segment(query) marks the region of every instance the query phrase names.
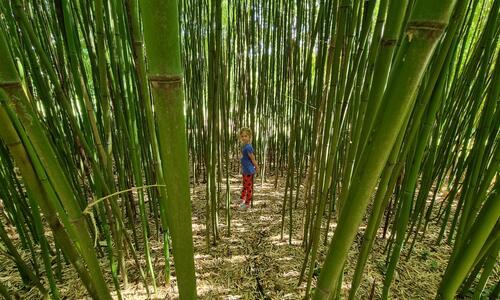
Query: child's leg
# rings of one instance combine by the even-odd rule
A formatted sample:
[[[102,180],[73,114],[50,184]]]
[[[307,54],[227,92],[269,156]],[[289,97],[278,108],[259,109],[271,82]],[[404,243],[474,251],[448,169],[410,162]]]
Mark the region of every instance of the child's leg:
[[[245,204],[248,206],[251,204],[253,195],[253,179],[254,175],[252,174],[253,175],[248,175],[246,184],[247,192]]]
[[[243,175],[242,178],[242,183],[241,200],[242,202],[245,201],[248,191],[246,183],[247,178],[246,180],[246,176],[248,175]]]

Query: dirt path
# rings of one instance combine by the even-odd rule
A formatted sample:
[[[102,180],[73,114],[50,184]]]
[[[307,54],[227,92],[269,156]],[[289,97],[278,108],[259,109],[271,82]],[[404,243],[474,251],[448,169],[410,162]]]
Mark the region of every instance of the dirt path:
[[[206,246],[204,225],[199,224],[196,220],[204,220],[204,207],[199,207],[196,202],[198,193],[194,193],[194,207],[193,211],[195,236],[195,253],[206,253],[206,256],[196,258],[196,265],[198,280],[199,298],[214,299],[300,299],[300,288],[296,287],[302,259],[302,252],[300,246],[300,241],[296,240],[290,245],[285,241],[281,241],[280,234],[281,213],[280,208],[282,194],[274,189],[271,183],[266,183],[261,186],[258,182],[255,186],[253,207],[247,210],[239,210],[239,178],[233,178],[231,185],[231,198],[233,202],[231,209],[232,217],[232,230],[231,235],[227,237],[227,225],[221,224],[220,241],[207,252]],[[224,220],[226,209],[221,209],[219,219]]]
[[[285,229],[285,238],[281,240],[281,210],[284,188],[281,184],[276,190],[271,182],[255,185],[254,208],[247,211],[238,210],[240,185],[238,176],[231,180],[231,196],[233,200],[232,213],[232,236],[227,236],[226,226],[221,224],[221,239],[210,251],[206,250],[204,223],[205,197],[204,187],[197,187],[193,192],[193,221],[195,245],[198,292],[200,298],[205,299],[303,299],[306,285],[297,286],[304,254],[301,243],[303,205],[300,199],[298,209],[294,212],[292,244],[288,244],[288,233]],[[391,289],[391,299],[433,299],[451,249],[445,244],[436,246],[434,242],[439,230],[436,225],[431,223],[425,240],[417,241],[412,256],[409,260],[401,259]],[[364,271],[363,280],[357,294],[358,299],[368,299],[373,287],[376,300],[381,293],[386,256],[383,252],[386,242],[380,235],[376,240]],[[355,266],[364,228],[362,224],[358,237],[350,251],[345,270],[342,291],[343,298],[347,296]],[[320,246],[318,258],[323,261],[327,246]],[[220,210],[220,220],[224,220],[225,209]],[[288,218],[284,225],[288,229]],[[334,232],[329,232],[330,239]],[[336,223],[332,220],[333,228]],[[323,242],[324,231],[321,235]]]

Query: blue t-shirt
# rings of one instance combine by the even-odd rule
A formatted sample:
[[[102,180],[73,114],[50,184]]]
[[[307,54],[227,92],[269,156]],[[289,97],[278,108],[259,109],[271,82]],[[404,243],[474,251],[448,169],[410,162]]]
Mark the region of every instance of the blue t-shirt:
[[[247,144],[242,147],[242,157],[240,161],[241,161],[242,167],[242,173],[245,175],[250,175],[255,173],[255,167],[252,162],[249,156],[250,153],[254,153],[254,150],[251,144]]]

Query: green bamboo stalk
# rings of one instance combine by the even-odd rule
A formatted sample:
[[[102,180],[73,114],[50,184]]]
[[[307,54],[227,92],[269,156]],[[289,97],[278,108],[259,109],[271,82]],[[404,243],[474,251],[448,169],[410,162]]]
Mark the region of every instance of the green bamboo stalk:
[[[491,250],[484,264],[484,268],[478,283],[475,288],[475,291],[472,298],[474,300],[479,300],[486,284],[495,266],[495,264],[498,258],[500,247],[500,240],[497,240]]]
[[[446,58],[451,56],[447,54],[452,42],[455,39],[454,34],[456,30],[461,24],[466,6],[466,1],[459,1],[455,12],[451,19],[449,28],[448,28],[446,37],[438,52],[436,61],[433,65],[430,72],[431,78],[427,83],[426,89],[419,104],[422,108],[419,110],[422,112],[430,97],[430,92],[433,88],[434,84],[438,79],[438,75],[440,71],[439,80],[431,99],[429,108],[427,109],[426,118],[422,125],[421,131],[419,135],[417,148],[413,157],[413,161],[408,173],[408,179],[405,184],[403,196],[401,200],[403,204],[402,215],[398,218],[396,247],[393,251],[386,276],[384,280],[383,298],[388,297],[389,289],[403,243],[403,240],[406,233],[409,218],[412,205],[412,200],[416,187],[418,175],[420,171],[420,166],[423,161],[424,151],[432,131],[431,130],[435,120],[436,114],[444,97],[442,93],[444,87],[443,85],[446,72],[441,72],[442,68],[445,63]],[[419,127],[418,121],[421,117],[421,112],[411,126],[415,127]],[[425,194],[423,190],[420,191]]]
[[[438,6],[427,1],[418,1],[413,11],[400,51],[406,55],[403,60],[400,56],[395,63],[388,85],[387,92],[384,96],[380,112],[376,119],[374,132],[369,143],[360,160],[359,165],[353,178],[353,185],[357,188],[348,194],[346,203],[339,220],[338,225],[329,249],[313,299],[326,299],[332,294],[334,285],[338,281],[347,252],[354,238],[373,189],[386,162],[406,115],[413,105],[414,93],[452,12],[454,4],[452,1],[444,1]]]
[[[13,293],[1,282],[0,283],[0,295],[3,296],[5,300],[10,300],[15,299],[12,297]]]
[[[3,224],[0,221],[0,239],[7,248],[7,252],[18,269],[23,280],[24,284],[32,284],[37,287],[37,289],[41,292],[42,296],[47,298],[48,292],[42,284],[41,285],[40,279],[32,270],[23,260],[18,252],[16,247],[9,238]]]
[[[363,239],[351,285],[351,289],[349,295],[349,299],[355,299],[356,293],[361,281],[364,267],[368,259],[369,253],[372,247],[376,233],[383,215],[383,209],[386,207],[393,189],[393,186],[389,184],[392,176],[396,161],[404,137],[404,133],[402,130],[398,136],[397,140],[392,150],[387,163],[383,170],[374,200],[373,207]],[[409,117],[407,117],[406,124],[409,120]]]
[[[137,75],[139,82],[139,88],[146,110],[147,129],[150,137],[153,156],[154,169],[156,173],[158,184],[163,185],[164,181],[160,163],[158,141],[157,142],[156,130],[152,108],[147,79],[143,44],[144,44],[141,32],[139,20],[139,6],[137,0],[131,0],[126,2],[127,6],[127,11],[130,24],[130,31],[131,31],[134,55],[134,59]],[[167,218],[164,205],[160,205],[160,214],[163,232],[164,255],[167,262],[169,259],[169,243]],[[165,281],[170,282],[170,266],[166,262],[165,267]],[[166,197],[165,190],[163,189],[158,189],[159,193],[158,201],[162,203],[162,198]]]
[[[498,193],[498,181],[495,188],[495,189],[489,196],[474,223],[467,237],[463,247],[461,247],[457,255],[461,259],[450,262],[444,275],[438,291],[437,298],[440,299],[453,299],[460,285],[470,269],[488,236],[491,232],[497,222],[500,215],[500,193]]]
[[[384,27],[383,35],[377,53],[373,75],[375,79],[371,88],[367,110],[369,113],[366,114],[363,122],[363,127],[361,131],[361,137],[365,137],[369,136],[383,97],[385,88],[389,77],[391,64],[393,61],[393,57],[400,38],[400,33],[403,29],[405,13],[409,1],[405,0],[406,1],[389,1],[387,16],[387,21]],[[360,144],[358,152],[358,157],[360,156],[366,144],[367,138]]]
[[[191,220],[191,206],[189,192],[188,158],[185,132],[184,109],[184,97],[182,87],[182,71],[180,60],[179,26],[178,21],[177,1],[148,1],[144,0],[140,2],[143,15],[144,32],[148,62],[149,80],[152,88],[158,123],[157,124],[161,154],[162,166],[166,186],[167,196],[161,204],[168,208],[167,213],[169,225],[172,237],[173,252],[178,282],[180,298],[185,299],[196,299],[196,286],[194,266]]]
[[[3,99],[16,108],[17,113],[21,115],[21,120],[26,129],[36,151],[52,183],[54,188],[65,208],[69,217],[72,221],[81,230],[67,229],[73,231],[73,236],[78,238],[81,249],[81,253],[89,267],[94,278],[101,284],[95,288],[99,290],[98,295],[105,299],[110,296],[96,257],[90,237],[88,233],[88,228],[71,186],[67,179],[65,173],[62,169],[54,152],[48,140],[33,113],[30,113],[30,107],[23,91],[15,68],[12,60],[8,60],[0,70],[0,82],[4,88],[9,87],[9,93],[10,99]],[[3,32],[0,30],[0,51],[3,57],[9,58],[10,54],[3,36]]]
[[[1,138],[6,142],[8,147],[16,161],[25,182],[26,186],[32,197],[35,197],[37,202],[40,206],[49,225],[53,232],[56,242],[60,245],[66,255],[77,271],[84,284],[91,295],[96,295],[92,285],[91,279],[70,239],[64,230],[55,213],[56,209],[52,207],[40,182],[39,182],[33,166],[30,165],[30,159],[26,150],[25,150],[21,141],[10,123],[3,123],[5,129],[1,133]],[[7,122],[8,117],[3,107],[0,110],[1,121]],[[7,95],[1,90],[2,99],[6,99]]]

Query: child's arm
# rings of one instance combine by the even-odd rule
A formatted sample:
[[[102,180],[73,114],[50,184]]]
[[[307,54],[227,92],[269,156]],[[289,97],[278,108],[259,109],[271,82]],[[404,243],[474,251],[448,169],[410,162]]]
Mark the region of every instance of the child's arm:
[[[254,153],[248,153],[250,159],[256,170],[256,173],[259,173],[259,167],[257,161],[256,161]]]

